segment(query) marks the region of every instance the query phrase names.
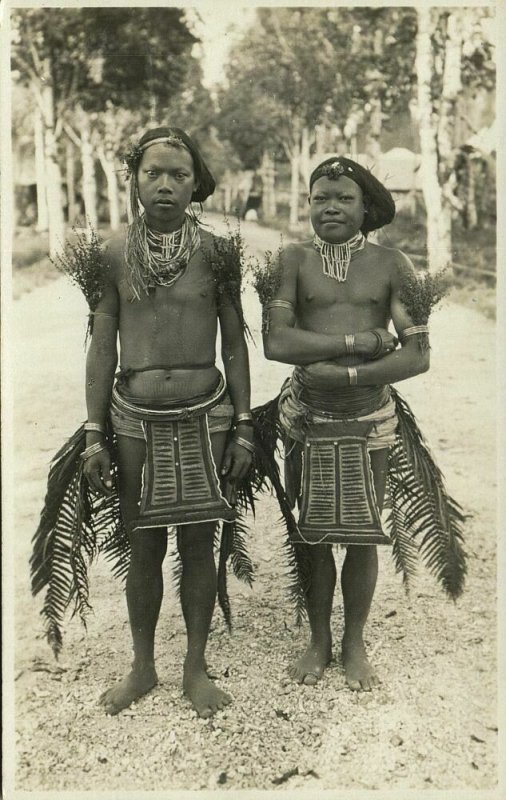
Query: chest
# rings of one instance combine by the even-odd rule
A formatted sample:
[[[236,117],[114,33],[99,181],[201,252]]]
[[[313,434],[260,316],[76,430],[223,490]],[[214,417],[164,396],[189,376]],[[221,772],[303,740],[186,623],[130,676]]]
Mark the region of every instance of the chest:
[[[143,295],[139,300],[135,301],[126,276],[120,281],[119,290],[121,301],[130,304],[135,303],[147,310],[151,309],[157,312],[175,312],[184,310],[198,314],[207,308],[214,307],[216,302],[216,284],[209,265],[205,263],[199,253],[192,259],[183,273],[169,286],[157,285],[150,288],[148,294]]]
[[[303,310],[322,309],[340,306],[360,306],[383,309],[389,305],[391,289],[388,271],[364,259],[356,258],[351,261],[345,281],[341,282],[324,274],[320,259],[312,259],[301,266],[299,272],[297,305]]]

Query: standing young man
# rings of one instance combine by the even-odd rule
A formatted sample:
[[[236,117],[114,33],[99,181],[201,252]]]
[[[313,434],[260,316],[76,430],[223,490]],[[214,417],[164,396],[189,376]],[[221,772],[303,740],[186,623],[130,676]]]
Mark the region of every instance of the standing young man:
[[[397,419],[388,385],[414,376],[429,369],[429,348],[420,347],[420,337],[427,335],[426,327],[415,326],[401,297],[402,277],[414,273],[410,260],[400,251],[369,243],[366,234],[391,222],[396,211],[390,192],[368,171],[351,159],[336,157],[325,160],[313,172],[310,179],[310,217],[315,233],[312,240],[288,246],[281,255],[281,284],[268,308],[269,319],[264,336],[265,355],[270,359],[296,365],[291,378],[283,388],[278,413],[285,433],[287,493],[300,505],[299,546],[310,563],[310,578],[306,593],[306,603],[311,632],[309,646],[290,671],[297,681],[312,685],[320,679],[332,656],[331,614],[336,575],[332,543],[348,545],[341,575],[345,624],[342,645],[342,657],[347,684],[354,690],[370,690],[379,680],[367,656],[363,636],[377,580],[378,564],[376,544],[389,541],[382,532],[379,516],[383,504],[389,447],[394,442]],[[386,330],[392,321],[402,345]]]
[[[131,672],[100,698],[108,714],[116,714],[157,684],[154,660],[154,639],[163,593],[162,564],[167,548],[167,526],[177,526],[179,552],[182,560],[181,601],[188,637],[182,687],[200,716],[207,717],[228,704],[231,698],[211,681],[206,673],[205,651],[216,595],[216,575],[213,546],[216,521],[234,519],[235,483],[245,476],[251,462],[252,443],[249,367],[239,301],[220,289],[211,263],[216,256],[216,238],[201,228],[190,210],[192,201],[201,203],[214,191],[215,183],[194,141],[178,128],[149,129],[126,158],[131,180],[131,211],[134,218],[127,231],[106,243],[107,281],[93,316],[93,333],[87,359],[86,394],[88,417],[83,469],[93,490],[106,495],[112,491],[111,460],[104,436],[109,413],[117,440],[118,484],[121,515],[129,537],[131,554],[126,589],[134,656]],[[214,360],[218,323],[221,331],[223,360],[228,391]],[[120,339],[120,370],[114,385]],[[219,474],[228,483],[222,495]],[[233,424],[234,437],[228,437]]]

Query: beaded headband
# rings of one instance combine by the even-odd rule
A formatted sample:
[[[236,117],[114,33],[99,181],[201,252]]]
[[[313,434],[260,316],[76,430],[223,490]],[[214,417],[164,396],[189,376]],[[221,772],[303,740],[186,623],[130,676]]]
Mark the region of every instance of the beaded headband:
[[[141,145],[135,144],[131,144],[126,153],[122,155],[122,160],[126,166],[127,178],[135,174],[140,163],[144,151],[150,147],[157,144],[166,144],[170,146],[181,147],[191,152],[181,138],[175,135],[169,135],[156,138],[149,141]]]

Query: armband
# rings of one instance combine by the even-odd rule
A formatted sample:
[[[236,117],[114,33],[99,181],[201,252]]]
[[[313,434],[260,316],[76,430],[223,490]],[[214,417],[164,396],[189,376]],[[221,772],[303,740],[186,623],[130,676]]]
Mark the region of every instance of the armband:
[[[279,300],[274,300],[269,302],[266,306],[269,310],[273,308],[284,308],[295,312],[295,308],[294,304],[289,301]]]
[[[399,334],[399,338],[402,343],[407,337],[419,334],[429,334],[429,329],[427,325],[419,325],[417,326],[413,326],[405,329]]]

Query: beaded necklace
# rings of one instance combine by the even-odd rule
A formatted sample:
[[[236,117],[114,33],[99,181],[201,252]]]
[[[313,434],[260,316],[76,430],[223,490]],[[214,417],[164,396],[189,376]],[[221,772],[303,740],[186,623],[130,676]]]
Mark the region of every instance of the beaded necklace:
[[[200,233],[198,225],[186,214],[182,227],[171,233],[162,233],[151,229],[147,226],[144,215],[134,220],[129,228],[126,248],[129,271],[129,283],[138,300],[141,294],[156,286],[170,287],[186,270],[188,263],[200,245]]]
[[[330,277],[340,282],[346,281],[349,265],[354,254],[362,250],[366,243],[366,238],[360,231],[353,237],[346,242],[338,243],[330,243],[323,240],[315,233],[313,237],[313,245],[321,257],[323,265],[323,274]]]

